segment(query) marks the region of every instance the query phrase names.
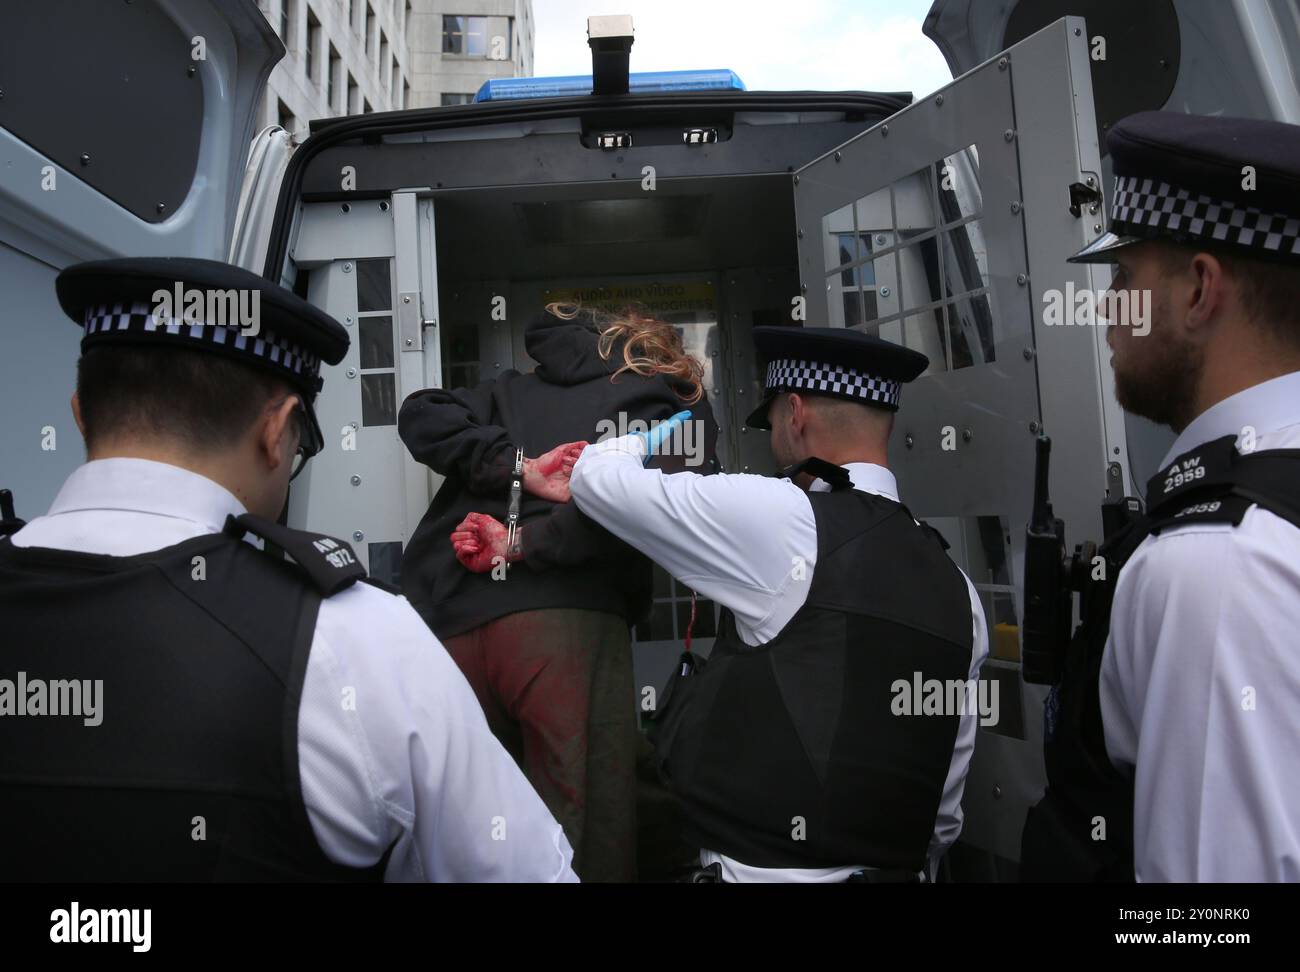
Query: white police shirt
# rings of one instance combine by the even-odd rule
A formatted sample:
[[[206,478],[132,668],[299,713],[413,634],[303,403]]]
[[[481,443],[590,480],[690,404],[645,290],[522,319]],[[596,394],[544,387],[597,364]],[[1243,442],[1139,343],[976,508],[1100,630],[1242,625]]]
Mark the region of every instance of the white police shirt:
[[[662,566],[683,584],[733,611],[738,636],[749,646],[768,643],[785,627],[808,598],[817,552],[816,520],[806,493],[789,479],[743,474],[703,476],[689,472],[668,475],[643,467],[644,445],[638,436],[625,436],[586,447],[574,468],[569,488],[580,510]],[[939,859],[960,833],[963,821],[961,799],[977,730],[977,712],[963,713],[930,847],[930,878]],[[777,881],[810,883],[842,881],[862,865],[812,869],[758,868],[702,849],[701,864],[720,863],[724,881],[749,882]],[[896,478],[886,467],[868,463],[846,464],[854,488],[898,501]],[[964,572],[971,603],[973,646],[969,677],[974,682],[988,651],[988,637],[982,604]],[[829,491],[829,484],[815,479],[812,490]],[[807,569],[793,571],[791,565],[802,562]]]
[[[301,789],[311,826],[321,849],[332,862],[356,868],[372,867],[395,842],[385,874],[386,881],[476,881],[573,882],[572,850],[560,827],[492,732],[466,679],[406,599],[360,582],[321,602],[304,681],[298,724]],[[151,551],[221,530],[227,516],[247,512],[237,498],[213,480],[171,465],[141,459],[115,458],[89,462],[69,476],[47,515],[35,519],[11,537],[14,544],[125,557]],[[341,705],[345,686],[356,689],[357,705]]]
[[[1119,576],[1100,676],[1100,700],[1107,751],[1114,764],[1135,776],[1135,877],[1145,882],[1300,882],[1300,530],[1271,512],[1252,506],[1238,525],[1201,523],[1171,528],[1144,540]],[[1195,446],[1233,433],[1240,449],[1300,448],[1300,371],[1259,384],[1221,401],[1193,420],[1178,438],[1161,467]]]

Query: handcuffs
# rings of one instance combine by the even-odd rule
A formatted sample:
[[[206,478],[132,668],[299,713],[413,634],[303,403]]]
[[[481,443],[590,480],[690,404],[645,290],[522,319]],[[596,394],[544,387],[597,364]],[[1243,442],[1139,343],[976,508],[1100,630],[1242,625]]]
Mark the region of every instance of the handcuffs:
[[[510,553],[514,550],[519,538],[519,522],[522,493],[522,487],[524,452],[523,448],[517,448],[510,490],[509,503],[506,517],[507,535],[505,567],[507,571],[510,565]]]

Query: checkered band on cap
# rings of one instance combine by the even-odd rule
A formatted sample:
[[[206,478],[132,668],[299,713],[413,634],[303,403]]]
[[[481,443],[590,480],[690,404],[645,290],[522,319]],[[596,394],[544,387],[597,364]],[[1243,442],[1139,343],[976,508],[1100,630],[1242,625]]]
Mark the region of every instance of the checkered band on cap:
[[[902,382],[870,375],[852,368],[794,359],[776,359],[769,363],[765,381],[766,388],[785,390],[798,389],[850,398],[858,398],[865,402],[897,408]]]
[[[142,301],[129,304],[112,304],[94,305],[87,308],[84,324],[86,338],[115,336],[119,334],[146,333],[161,336],[165,334],[195,345],[222,346],[229,350],[258,358],[311,385],[319,386],[320,356],[263,328],[256,335],[240,333],[243,329],[238,321],[227,325],[188,321],[156,314],[154,307]]]
[[[1281,256],[1300,256],[1300,219],[1245,206],[1178,188],[1158,180],[1133,176],[1117,176],[1111,214],[1111,232],[1151,237],[1179,234],[1206,241],[1215,241]]]

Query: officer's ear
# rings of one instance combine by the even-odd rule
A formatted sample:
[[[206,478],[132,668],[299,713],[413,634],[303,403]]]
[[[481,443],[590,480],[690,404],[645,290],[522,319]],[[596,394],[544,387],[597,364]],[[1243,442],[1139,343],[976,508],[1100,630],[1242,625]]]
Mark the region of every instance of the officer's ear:
[[[298,405],[298,399],[293,393],[282,398],[273,399],[266,407],[258,436],[258,450],[266,460],[271,470],[277,470],[282,463],[291,463],[297,447],[297,426],[293,414]]]
[[[83,439],[85,439],[85,425],[82,416],[80,402],[78,393],[74,391],[70,401],[71,409],[73,414],[74,420]]]
[[[1203,251],[1194,253],[1185,263],[1185,271],[1188,287],[1175,291],[1177,298],[1182,300],[1187,323],[1193,331],[1203,332],[1206,328],[1225,307],[1229,298],[1227,291],[1232,285],[1223,263],[1215,254]]]
[[[786,406],[788,410],[792,433],[802,435],[807,424],[810,413],[807,399],[797,393],[791,392],[786,396],[787,400]]]

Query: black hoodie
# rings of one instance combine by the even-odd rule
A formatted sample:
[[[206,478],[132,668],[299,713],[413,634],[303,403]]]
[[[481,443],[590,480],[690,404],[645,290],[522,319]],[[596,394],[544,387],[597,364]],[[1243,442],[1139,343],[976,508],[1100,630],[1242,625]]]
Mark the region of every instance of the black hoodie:
[[[532,320],[525,333],[525,347],[539,365],[531,375],[510,370],[471,389],[429,389],[414,393],[403,402],[398,423],[400,436],[414,458],[447,477],[404,551],[401,576],[404,593],[440,638],[451,637],[516,611],[568,607],[616,613],[636,624],[651,603],[650,561],[591,521],[571,503],[558,504],[522,493],[523,560],[512,565],[504,581],[466,570],[455,558],[449,535],[469,512],[484,513],[504,522],[516,449],[534,459],[566,441],[597,441],[601,420],[624,421],[665,419],[687,407],[704,423],[703,463],[692,471],[713,471],[717,429],[706,398],[687,406],[674,390],[684,387],[663,376],[645,377],[629,372],[610,378],[623,364],[622,343],[615,343],[608,361],[598,355],[596,330],[585,316],[566,322],[547,313]],[[668,472],[684,467],[680,456],[654,461]]]

